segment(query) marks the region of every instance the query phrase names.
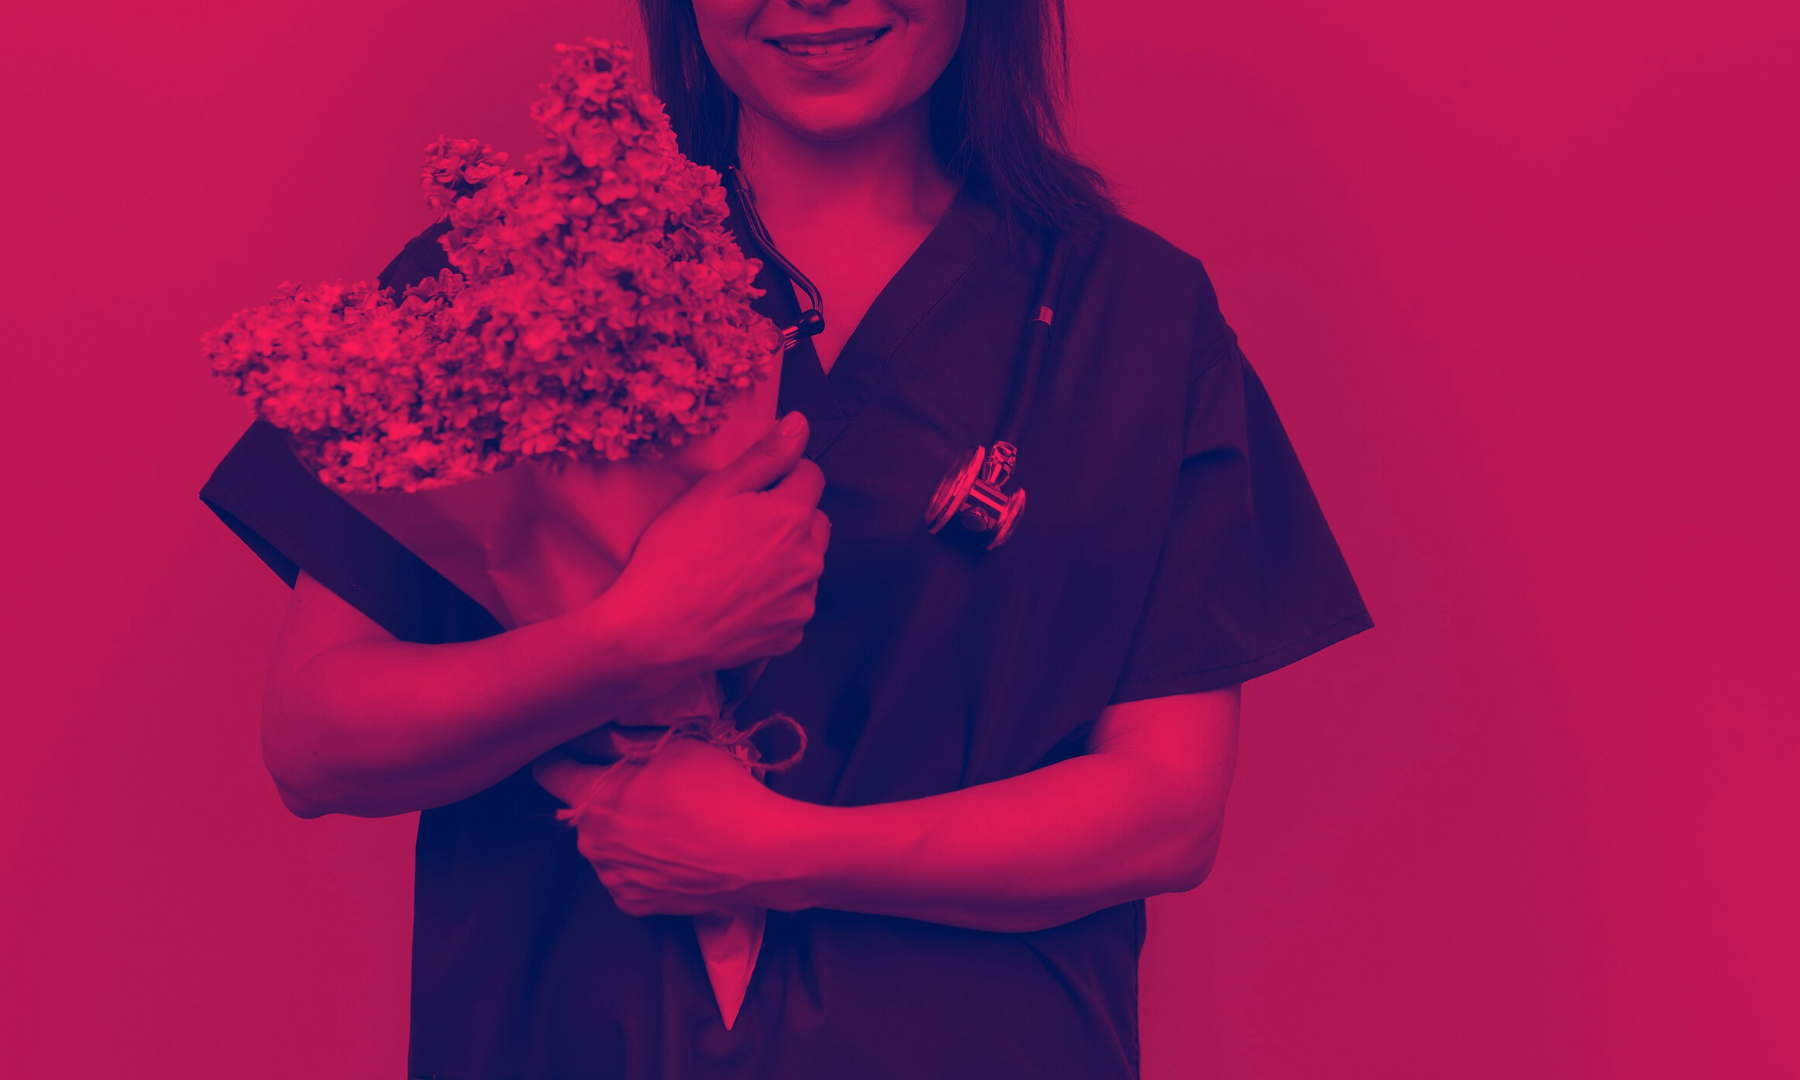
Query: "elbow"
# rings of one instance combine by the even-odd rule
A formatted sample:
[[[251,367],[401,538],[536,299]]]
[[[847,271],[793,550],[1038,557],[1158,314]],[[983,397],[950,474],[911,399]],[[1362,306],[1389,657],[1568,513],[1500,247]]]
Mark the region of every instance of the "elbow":
[[[1182,845],[1179,851],[1172,859],[1169,892],[1187,892],[1199,887],[1209,876],[1215,864],[1220,844],[1220,827],[1214,826],[1207,829],[1199,836]]]
[[[1171,892],[1187,892],[1199,887],[1209,876],[1215,862],[1217,847],[1215,842],[1210,852],[1189,860],[1176,874]]]
[[[284,807],[296,817],[309,820],[334,812],[327,806],[296,789],[271,772],[278,795]]]
[[[330,758],[322,753],[317,738],[306,738],[299,725],[285,721],[281,710],[265,707],[261,738],[264,764],[283,806],[296,817],[309,820],[336,813],[371,817],[359,811],[352,788],[333,766]]]
[[[263,762],[283,806],[296,817],[309,820],[333,814],[361,817],[386,817],[420,808],[397,804],[394,776],[395,746],[370,737],[369,728],[346,718],[347,710],[316,682],[302,679],[292,670],[273,664],[265,688],[259,729]]]
[[[334,772],[315,760],[301,768],[265,751],[265,764],[283,806],[296,817],[309,820],[332,814],[371,818],[393,816],[415,808],[391,806],[369,783],[356,784],[351,777]]]
[[[372,800],[349,784],[335,780],[320,769],[298,770],[272,763],[265,755],[265,763],[283,806],[296,817],[309,820],[333,814],[373,818],[390,816],[407,811],[386,807]]]
[[[264,764],[283,806],[296,817],[308,820],[344,811],[331,791],[331,786],[320,768],[300,768],[272,742],[265,727],[263,746]]]
[[[263,763],[283,806],[296,817],[311,820],[337,811],[329,794],[328,769],[324,768],[320,752],[322,740],[316,726],[303,721],[308,710],[294,708],[292,693],[277,676],[277,669],[272,667],[265,688],[259,731]]]
[[[266,722],[263,737],[263,761],[284,807],[297,817],[309,820],[332,814],[366,818],[391,817],[442,803],[415,802],[416,792],[396,784],[391,773],[371,770],[348,758],[323,753],[320,747],[301,741],[290,743],[279,737],[272,737]]]

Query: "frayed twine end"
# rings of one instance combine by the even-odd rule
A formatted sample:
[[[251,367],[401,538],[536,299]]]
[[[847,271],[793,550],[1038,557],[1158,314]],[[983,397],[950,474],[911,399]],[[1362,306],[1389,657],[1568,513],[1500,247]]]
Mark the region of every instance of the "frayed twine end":
[[[650,760],[675,738],[695,738],[724,750],[740,761],[755,778],[762,780],[767,773],[784,771],[798,762],[804,754],[807,744],[806,730],[798,721],[784,713],[775,713],[741,729],[729,715],[687,721],[667,727],[655,743],[646,748],[629,750],[607,765],[589,788],[586,796],[578,803],[555,811],[556,820],[572,825],[618,770],[625,765],[640,765]],[[796,748],[778,761],[766,762],[760,760],[760,753],[752,740],[760,732],[775,726],[786,726],[796,737]]]

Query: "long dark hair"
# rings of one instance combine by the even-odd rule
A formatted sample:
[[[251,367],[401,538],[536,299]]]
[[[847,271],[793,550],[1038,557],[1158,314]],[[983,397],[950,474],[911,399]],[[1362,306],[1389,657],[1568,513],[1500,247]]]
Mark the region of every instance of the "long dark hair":
[[[933,147],[946,170],[960,180],[981,185],[995,197],[1008,220],[1091,237],[1104,216],[1117,211],[1102,174],[1070,151],[1062,118],[1067,96],[1068,57],[1065,0],[969,0],[959,48],[929,93]],[[653,87],[665,104],[681,148],[690,159],[721,171],[736,161],[738,102],[704,52],[691,0],[638,0],[645,26]]]

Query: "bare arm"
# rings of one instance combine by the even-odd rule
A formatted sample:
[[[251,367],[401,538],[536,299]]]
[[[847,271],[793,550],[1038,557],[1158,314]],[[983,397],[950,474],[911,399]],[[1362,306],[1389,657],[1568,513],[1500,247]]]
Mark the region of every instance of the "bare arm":
[[[578,821],[580,843],[621,908],[633,914],[702,912],[738,902],[787,910],[821,907],[913,918],[989,931],[1021,932],[1059,925],[1117,903],[1197,886],[1212,867],[1235,763],[1239,692],[1235,688],[1128,703],[1106,709],[1094,728],[1086,754],[1013,778],[917,800],[850,808],[825,807],[783,798],[754,783],[724,754],[696,742],[674,744],[624,783],[593,788],[596,771],[556,757],[538,766],[539,781],[567,802],[591,798]]]
[[[985,930],[1024,931],[1059,925],[1111,905],[1162,893],[1192,889],[1206,879],[1216,854],[1235,762],[1239,693],[1231,690],[1148,700],[1107,708],[1096,725],[1087,753],[1014,778],[912,801],[851,808],[821,808],[802,835],[795,881],[769,889],[781,907],[821,907],[907,917]]]
[[[333,812],[380,817],[450,803],[490,786],[554,746],[577,736],[633,702],[650,698],[682,676],[679,667],[633,656],[625,626],[611,604],[466,644],[422,645],[402,642],[302,572],[271,663],[265,698],[263,730],[264,758],[286,806],[304,818]]]
[[[647,530],[617,583],[579,611],[474,642],[430,646],[401,642],[307,575],[301,575],[272,660],[265,698],[263,740],[265,761],[286,806],[303,817],[335,812],[377,817],[443,805],[479,792],[635,703],[655,697],[692,675],[792,650],[811,612],[829,527],[815,507],[824,481],[816,466],[802,458],[805,426],[795,432],[775,433],[677,500]]]

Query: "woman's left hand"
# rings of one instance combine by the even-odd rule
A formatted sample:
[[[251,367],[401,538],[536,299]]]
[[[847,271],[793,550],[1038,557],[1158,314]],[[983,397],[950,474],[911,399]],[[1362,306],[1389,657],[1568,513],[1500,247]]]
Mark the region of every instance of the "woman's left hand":
[[[765,888],[789,874],[798,815],[806,805],[772,793],[727,752],[693,738],[676,738],[643,764],[612,766],[584,764],[556,751],[534,762],[533,775],[547,792],[580,811],[574,820],[579,851],[588,859],[620,910],[632,916],[708,914],[743,906],[771,906]]]

